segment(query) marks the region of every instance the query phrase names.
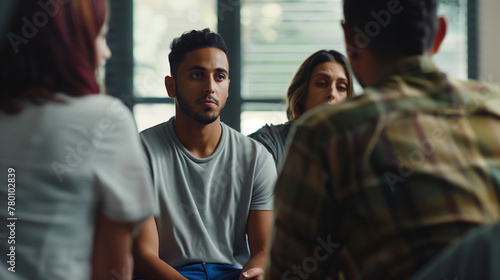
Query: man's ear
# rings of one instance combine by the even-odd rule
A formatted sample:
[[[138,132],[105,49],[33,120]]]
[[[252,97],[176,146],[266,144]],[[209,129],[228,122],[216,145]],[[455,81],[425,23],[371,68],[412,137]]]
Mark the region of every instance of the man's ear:
[[[169,97],[174,98],[176,97],[176,89],[175,80],[173,77],[169,76],[165,76],[165,86]]]
[[[359,53],[361,53],[361,51],[360,46],[357,45],[355,40],[356,36],[356,32],[353,27],[343,21],[341,21],[341,25],[343,29],[344,33],[344,37],[346,45],[346,51],[349,61],[351,61],[357,58]]]
[[[441,45],[445,37],[447,30],[448,22],[447,18],[443,16],[439,16],[438,19],[438,24],[433,46],[432,53],[432,54],[436,54],[438,52]]]

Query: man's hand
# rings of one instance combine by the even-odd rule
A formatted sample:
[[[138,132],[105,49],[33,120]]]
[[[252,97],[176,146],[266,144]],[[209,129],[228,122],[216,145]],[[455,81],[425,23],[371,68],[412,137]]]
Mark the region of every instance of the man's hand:
[[[264,279],[264,270],[261,268],[255,267],[257,268],[251,268],[247,270],[242,272],[240,276],[239,280],[251,279],[256,280],[260,280]]]

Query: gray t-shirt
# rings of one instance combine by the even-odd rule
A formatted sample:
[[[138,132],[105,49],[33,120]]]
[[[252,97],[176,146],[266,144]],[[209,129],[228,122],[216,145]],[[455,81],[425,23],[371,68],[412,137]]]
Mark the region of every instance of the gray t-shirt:
[[[189,264],[203,262],[229,264],[240,268],[249,260],[249,252],[246,235],[249,210],[272,210],[272,196],[277,175],[272,158],[260,144],[222,123],[222,135],[218,146],[213,154],[206,158],[196,158],[182,144],[176,135],[173,126],[174,117],[168,121],[141,132],[141,138],[145,147],[147,160],[150,166],[161,215],[156,221],[158,226],[160,246],[159,257],[174,268]]]
[[[286,124],[272,125],[266,125],[261,128],[255,132],[249,135],[250,138],[254,139],[264,145],[264,146],[272,155],[275,162],[276,167],[279,168],[284,159],[286,146],[286,141],[290,130],[291,124],[287,123]]]
[[[0,279],[69,279],[90,280],[92,251],[94,240],[96,214],[100,211],[113,220],[132,222],[138,225],[154,213],[154,199],[151,179],[142,158],[142,148],[131,113],[120,100],[108,96],[96,95],[73,97],[57,95],[67,103],[49,102],[42,107],[29,103],[19,115],[10,115],[0,112],[0,195],[1,206],[0,219],[3,224],[0,229]],[[12,207],[8,213],[8,196]],[[15,273],[7,270],[15,265]],[[11,221],[14,226],[7,228]],[[6,259],[15,261],[9,264]],[[11,177],[10,186],[7,179]]]

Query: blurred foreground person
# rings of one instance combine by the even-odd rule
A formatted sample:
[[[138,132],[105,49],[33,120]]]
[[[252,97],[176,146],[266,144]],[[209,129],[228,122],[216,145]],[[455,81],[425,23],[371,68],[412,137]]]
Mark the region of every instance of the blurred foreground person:
[[[364,88],[364,94],[335,106],[319,108],[301,119],[291,131],[291,145],[277,184],[275,196],[276,228],[267,279],[324,279],[337,277],[337,272],[332,268],[342,247],[347,251],[361,279],[407,279],[434,256],[471,229],[500,221],[500,139],[497,133],[500,129],[500,92],[498,88],[476,81],[458,81],[441,72],[430,59],[438,49],[446,34],[446,20],[436,14],[437,0],[410,1],[344,0],[345,21],[343,25],[348,55],[354,74]]]
[[[106,0],[43,1],[21,0],[14,5],[13,15],[0,40],[0,131],[0,192],[1,202],[0,220],[8,224],[0,226],[0,250],[1,254],[0,279],[115,279],[131,279],[132,264],[131,249],[133,231],[153,213],[152,182],[142,159],[140,141],[130,112],[119,100],[98,94],[95,70],[112,55],[106,43],[107,24]]]

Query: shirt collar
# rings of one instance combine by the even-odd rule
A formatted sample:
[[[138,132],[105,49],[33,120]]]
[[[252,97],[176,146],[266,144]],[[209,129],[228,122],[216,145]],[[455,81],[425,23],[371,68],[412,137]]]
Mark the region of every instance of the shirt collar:
[[[426,74],[440,72],[430,57],[421,55],[416,56],[412,56],[402,59],[399,61],[389,69],[382,73],[377,80],[375,87],[380,84],[388,80],[390,76],[404,76],[417,77],[422,76]]]

